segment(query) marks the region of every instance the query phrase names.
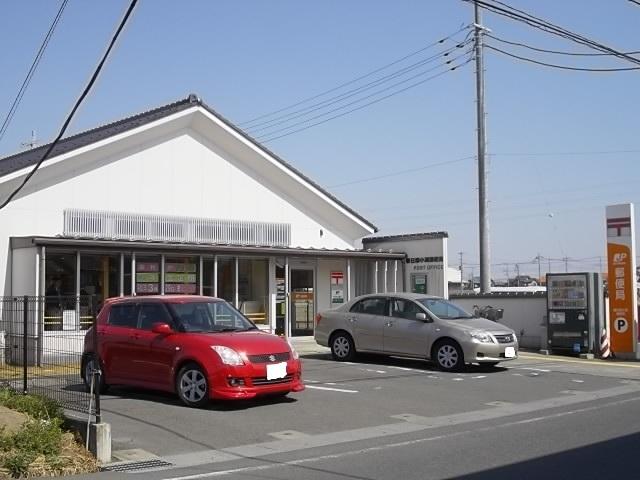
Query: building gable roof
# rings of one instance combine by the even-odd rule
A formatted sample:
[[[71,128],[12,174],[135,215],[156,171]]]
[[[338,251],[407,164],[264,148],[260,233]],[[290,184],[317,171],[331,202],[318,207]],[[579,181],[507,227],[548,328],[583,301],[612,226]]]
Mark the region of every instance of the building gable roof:
[[[379,231],[377,227],[291,165],[276,154],[272,152],[210,107],[195,94],[190,94],[187,98],[144,112],[61,139],[55,147],[43,165],[52,159],[59,156],[145,125],[196,106],[201,107],[238,134],[278,162],[305,182],[317,189],[323,194],[366,225],[375,232]],[[47,144],[29,150],[5,157],[0,159],[0,178],[36,164],[51,144]]]

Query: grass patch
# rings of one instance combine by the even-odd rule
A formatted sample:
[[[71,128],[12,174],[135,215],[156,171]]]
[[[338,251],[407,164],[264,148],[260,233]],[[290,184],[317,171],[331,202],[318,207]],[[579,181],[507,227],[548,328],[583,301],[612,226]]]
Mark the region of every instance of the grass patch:
[[[50,399],[36,395],[21,395],[7,389],[0,389],[0,404],[8,408],[24,413],[26,420],[16,432],[10,432],[0,425],[0,478],[10,478],[63,475],[92,472],[97,471],[97,463],[93,456],[78,444],[72,433],[62,431],[63,422],[62,411],[58,405]]]

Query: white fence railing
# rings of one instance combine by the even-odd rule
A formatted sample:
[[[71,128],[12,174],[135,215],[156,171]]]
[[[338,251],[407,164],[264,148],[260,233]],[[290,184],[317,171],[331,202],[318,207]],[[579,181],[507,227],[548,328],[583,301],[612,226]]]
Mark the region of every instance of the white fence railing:
[[[291,225],[287,223],[211,219],[190,217],[155,215],[75,209],[64,209],[64,237],[141,241],[160,241],[186,243],[224,244],[284,247],[290,246],[291,236]]]

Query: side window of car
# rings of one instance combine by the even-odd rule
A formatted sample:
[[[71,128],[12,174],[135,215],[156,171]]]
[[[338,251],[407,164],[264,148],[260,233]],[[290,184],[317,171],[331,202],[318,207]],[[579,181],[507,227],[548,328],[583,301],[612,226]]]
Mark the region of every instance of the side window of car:
[[[164,323],[169,324],[172,328],[174,327],[172,319],[164,304],[160,303],[143,303],[140,307],[140,311],[139,328],[143,330],[152,330],[154,323]]]
[[[138,305],[132,303],[130,304],[113,305],[109,313],[108,324],[112,326],[131,328],[137,328],[138,312]]]
[[[382,316],[387,315],[387,302],[385,298],[368,298],[360,301],[360,310],[357,311],[365,314],[376,315],[380,315]]]
[[[391,316],[398,318],[403,318],[412,320],[416,320],[416,314],[422,312],[424,313],[413,301],[401,299],[392,299],[392,309]]]

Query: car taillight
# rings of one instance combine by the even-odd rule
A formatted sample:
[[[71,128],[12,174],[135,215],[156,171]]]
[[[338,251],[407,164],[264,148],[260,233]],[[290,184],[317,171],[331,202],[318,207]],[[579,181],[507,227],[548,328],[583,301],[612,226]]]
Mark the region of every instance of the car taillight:
[[[316,314],[315,318],[315,322],[316,326],[319,324],[322,318],[322,317],[319,313],[317,314]]]

